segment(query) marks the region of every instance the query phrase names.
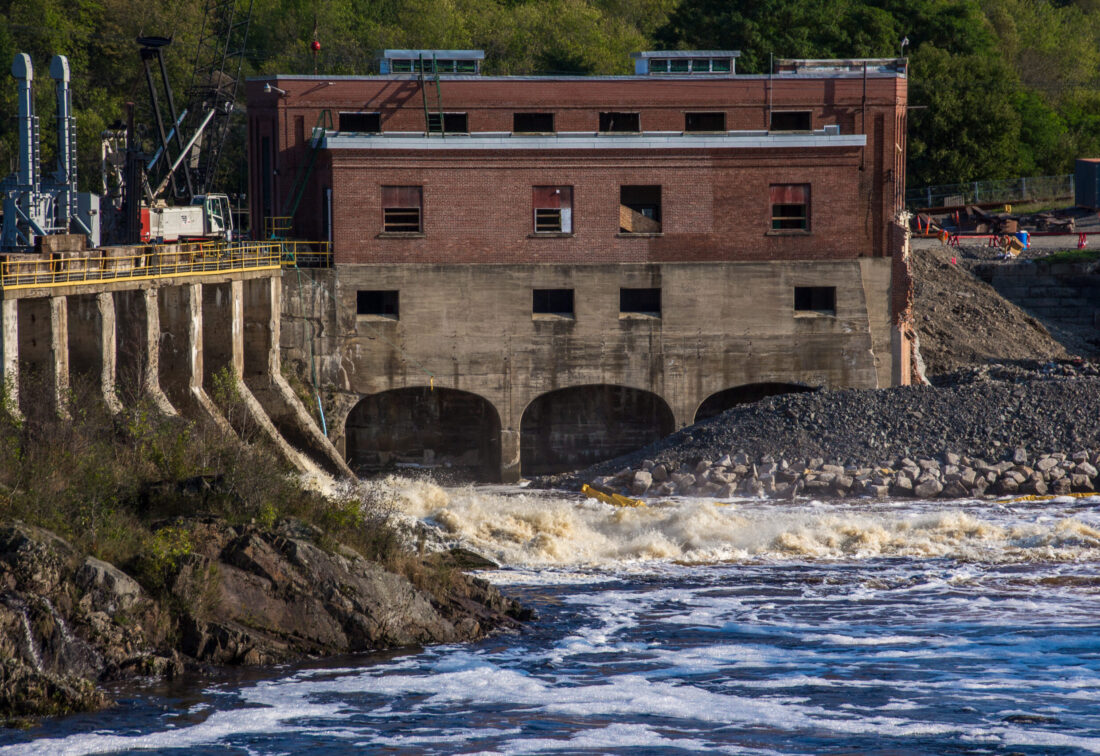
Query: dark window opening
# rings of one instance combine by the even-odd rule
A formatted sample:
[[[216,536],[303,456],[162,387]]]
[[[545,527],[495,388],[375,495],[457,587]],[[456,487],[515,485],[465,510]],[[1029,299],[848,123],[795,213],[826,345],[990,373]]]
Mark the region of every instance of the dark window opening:
[[[684,130],[688,132],[722,132],[726,131],[726,114],[721,112],[705,112],[703,113],[685,113],[685,126]]]
[[[678,58],[669,60],[669,71],[673,73],[687,73],[690,69],[690,63],[689,59]]]
[[[438,112],[433,113],[429,112],[427,120],[429,133],[434,133],[461,134],[468,133],[468,122],[467,113],[450,112],[441,114]]]
[[[359,290],[356,299],[357,315],[380,316],[395,319],[399,319],[399,292],[395,290]]]
[[[381,126],[380,113],[340,112],[338,115],[338,130],[342,132],[381,133]]]
[[[418,186],[382,186],[383,231],[387,233],[418,233],[422,231],[422,188]]]
[[[612,112],[601,112],[599,115],[599,132],[626,132],[635,133],[640,132],[640,118],[638,113]]]
[[[555,131],[554,126],[554,113],[513,113],[513,133],[552,133]]]
[[[532,310],[533,314],[547,314],[574,317],[574,289],[533,289],[533,299]]]
[[[836,287],[795,287],[795,312],[815,312],[832,315],[836,313]]]
[[[662,228],[661,221],[661,186],[621,186],[620,191],[620,233],[660,233]]]
[[[812,113],[809,111],[789,111],[785,112],[771,112],[770,131],[812,131]]]
[[[644,314],[654,316],[661,316],[661,288],[620,288],[620,313]]]
[[[535,233],[572,233],[572,187],[566,186],[535,186],[532,194]]]
[[[809,210],[810,194],[808,185],[801,184],[797,185],[771,185],[770,194],[772,211],[771,220],[771,230],[786,230],[809,231]]]

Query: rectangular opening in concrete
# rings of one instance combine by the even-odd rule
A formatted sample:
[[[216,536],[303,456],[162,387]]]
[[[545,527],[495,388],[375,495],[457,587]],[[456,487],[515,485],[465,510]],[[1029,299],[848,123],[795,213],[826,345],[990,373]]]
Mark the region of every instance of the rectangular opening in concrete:
[[[114,293],[116,316],[116,347],[117,353],[116,386],[124,405],[131,405],[141,398],[145,375],[149,359],[147,351],[148,346],[146,300],[144,290],[127,290]]]
[[[599,131],[606,133],[635,133],[640,132],[640,115],[636,112],[601,112],[599,115]]]
[[[661,288],[620,288],[620,315],[644,315],[654,317],[660,317],[662,312],[661,297]]]
[[[399,290],[361,290],[356,292],[356,311],[358,316],[367,316],[382,317],[394,320],[399,319]]]
[[[422,229],[422,186],[382,186],[383,232],[388,233],[420,233]]]
[[[156,291],[160,332],[158,339],[159,343],[158,365],[159,383],[174,406],[181,409],[191,405],[192,359],[202,360],[201,344],[192,354],[190,329],[192,325],[191,300],[191,286],[163,286]]]
[[[261,376],[268,372],[272,343],[272,280],[265,277],[243,281],[243,321],[244,377]],[[279,317],[276,312],[273,317]]]
[[[796,286],[794,293],[794,308],[796,313],[816,313],[832,315],[836,315],[836,287],[828,286]]]
[[[51,340],[51,307],[49,298],[18,299],[19,390],[21,410],[29,416],[40,416],[51,410],[54,384],[53,374],[54,364]]]
[[[533,289],[533,298],[532,311],[534,315],[552,315],[571,318],[575,317],[574,304],[574,289]]]
[[[97,385],[102,373],[103,364],[102,341],[102,321],[96,295],[74,295],[66,297],[68,310],[68,337],[71,375],[78,376]]]
[[[234,369],[233,319],[231,283],[222,284],[203,284],[202,289],[202,299],[203,385],[209,393],[214,394],[214,376],[223,371]]]
[[[660,233],[662,228],[661,215],[661,186],[625,185],[620,187],[620,233],[633,234]]]

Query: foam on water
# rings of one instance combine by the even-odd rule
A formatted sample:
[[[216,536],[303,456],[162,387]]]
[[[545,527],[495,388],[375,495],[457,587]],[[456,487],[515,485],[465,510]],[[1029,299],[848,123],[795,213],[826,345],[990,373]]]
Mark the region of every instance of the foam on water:
[[[992,505],[974,502],[928,511],[928,505],[878,505],[872,502],[826,507],[817,502],[790,504],[742,500],[736,501],[675,500],[638,508],[617,508],[588,499],[544,492],[506,493],[480,488],[443,489],[428,482],[392,478],[378,484],[406,515],[432,522],[450,536],[512,566],[580,566],[652,560],[672,560],[696,563],[766,559],[839,559],[893,557],[941,557],[986,561],[1065,561],[1100,556],[1100,520],[1090,513],[1088,522],[1062,514],[1051,516],[1042,509],[1021,507],[1018,515],[996,524],[981,514]],[[1059,511],[1065,506],[1051,502]]]
[[[640,509],[615,509],[564,495],[468,488],[455,490],[390,480],[405,515],[434,521],[451,538],[495,556],[506,566],[485,575],[536,607],[542,617],[519,635],[500,636],[472,646],[439,647],[367,666],[284,671],[274,680],[211,687],[177,719],[154,709],[140,725],[57,733],[5,748],[0,753],[67,754],[201,749],[205,753],[277,754],[327,748],[331,752],[383,750],[395,753],[697,752],[744,753],[1100,753],[1100,658],[1096,653],[1096,597],[1100,592],[1100,515],[1078,500],[1032,504],[887,502],[854,504],[683,501]]]

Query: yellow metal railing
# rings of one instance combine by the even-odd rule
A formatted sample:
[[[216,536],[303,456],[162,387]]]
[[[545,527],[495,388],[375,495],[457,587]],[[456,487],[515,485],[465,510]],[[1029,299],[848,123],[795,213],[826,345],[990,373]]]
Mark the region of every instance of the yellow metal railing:
[[[292,228],[293,216],[269,216],[264,218],[264,234],[265,238],[273,240],[283,239],[289,236]]]
[[[14,289],[66,286],[84,283],[123,280],[138,280],[195,275],[220,271],[278,269],[283,265],[284,250],[278,242],[246,242],[240,243],[205,242],[124,248],[131,254],[113,256],[104,250],[97,254],[70,257],[58,255],[48,259],[10,260],[0,263],[0,289]]]
[[[332,251],[330,242],[282,241],[278,245],[282,248],[282,263],[284,267],[313,268],[327,268],[332,266]]]

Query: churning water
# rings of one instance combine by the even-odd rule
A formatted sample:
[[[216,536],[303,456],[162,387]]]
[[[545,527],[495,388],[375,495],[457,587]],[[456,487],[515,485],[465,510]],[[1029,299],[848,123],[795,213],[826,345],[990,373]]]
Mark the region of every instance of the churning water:
[[[538,610],[541,617],[520,634],[498,636],[482,643],[270,671],[266,677],[196,681],[177,689],[125,689],[117,710],[55,721],[33,732],[1,735],[15,742],[0,753],[95,753],[181,750],[209,754],[348,753],[744,753],[1035,754],[1100,752],[1100,498],[1007,504],[968,502],[843,503],[681,502],[641,509],[618,509],[559,495],[486,488],[443,490],[427,483],[389,482],[408,515],[433,521],[451,535],[506,565],[485,576]]]

